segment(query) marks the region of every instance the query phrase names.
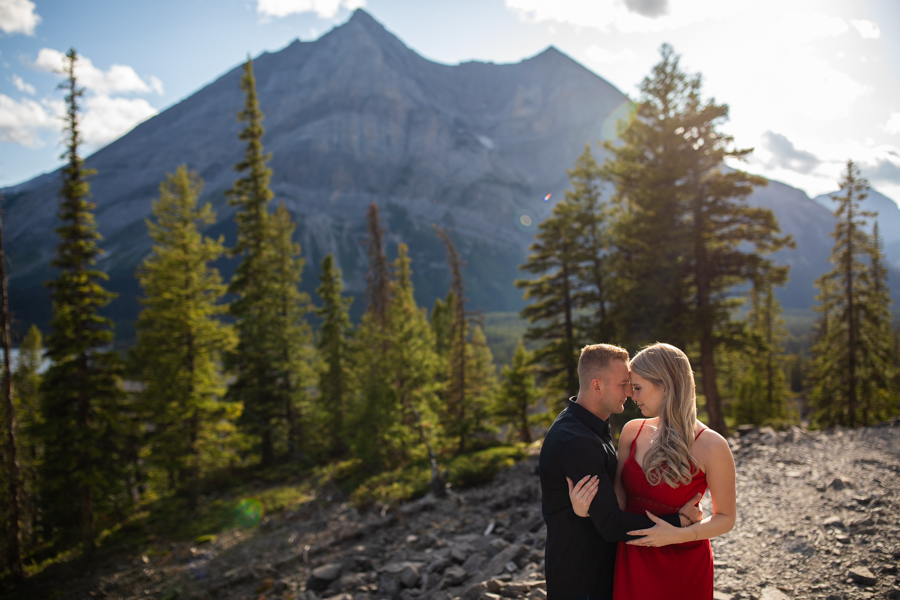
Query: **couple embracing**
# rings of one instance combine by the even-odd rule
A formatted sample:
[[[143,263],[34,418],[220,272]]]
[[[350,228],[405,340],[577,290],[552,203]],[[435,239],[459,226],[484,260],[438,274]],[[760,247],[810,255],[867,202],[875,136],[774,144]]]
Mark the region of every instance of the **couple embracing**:
[[[697,421],[694,379],[689,361],[682,351],[668,344],[655,344],[642,350],[630,362],[627,351],[614,345],[598,344],[584,347],[578,363],[579,392],[548,431],[539,457],[543,516],[547,526],[545,562],[548,600],[704,600],[713,598],[713,559],[709,539],[732,530],[736,514],[734,459],[726,440]],[[622,412],[630,395],[646,418],[629,421],[622,429],[617,452],[612,441],[608,417]],[[707,488],[711,494],[713,514],[705,518],[698,504]]]

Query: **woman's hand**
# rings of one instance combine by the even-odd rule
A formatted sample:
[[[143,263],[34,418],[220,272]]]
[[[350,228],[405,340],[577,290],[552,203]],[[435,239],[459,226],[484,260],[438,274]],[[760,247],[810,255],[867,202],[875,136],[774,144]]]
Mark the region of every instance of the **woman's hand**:
[[[590,504],[596,493],[598,488],[598,476],[586,476],[573,486],[572,480],[566,476],[569,492],[569,496],[574,510],[577,515],[581,517],[588,517]]]
[[[696,540],[696,532],[690,528],[679,528],[671,525],[648,511],[645,511],[647,515],[656,525],[648,529],[635,530],[627,532],[630,536],[643,536],[645,537],[625,542],[630,545],[657,547],[688,542]]]

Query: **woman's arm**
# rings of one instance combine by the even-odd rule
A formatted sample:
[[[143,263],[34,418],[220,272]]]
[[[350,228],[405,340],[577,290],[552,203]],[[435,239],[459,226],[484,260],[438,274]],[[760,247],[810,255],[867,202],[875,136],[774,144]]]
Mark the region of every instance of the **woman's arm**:
[[[712,501],[713,515],[685,528],[664,527],[644,530],[629,531],[629,535],[642,535],[646,537],[626,543],[633,545],[660,546],[712,538],[728,532],[733,528],[736,518],[735,466],[733,456],[726,440],[714,431],[704,432],[705,438],[701,444],[695,443],[694,454],[705,473]],[[651,519],[658,523],[659,519],[648,513]]]

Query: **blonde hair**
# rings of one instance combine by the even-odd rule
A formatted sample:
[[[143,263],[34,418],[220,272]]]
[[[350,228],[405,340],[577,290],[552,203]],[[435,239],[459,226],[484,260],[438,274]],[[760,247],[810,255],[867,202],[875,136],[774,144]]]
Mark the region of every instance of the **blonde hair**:
[[[681,350],[669,344],[657,343],[643,349],[631,361],[631,371],[664,389],[664,397],[659,413],[659,434],[646,453],[642,465],[649,483],[654,486],[663,481],[673,488],[681,484],[689,484],[699,468],[690,451],[694,440],[694,428],[697,414],[694,375],[688,358]]]
[[[620,347],[609,344],[592,344],[582,348],[578,364],[579,388],[588,389],[591,380],[599,379],[612,360],[621,360],[627,364],[629,359],[628,351]]]

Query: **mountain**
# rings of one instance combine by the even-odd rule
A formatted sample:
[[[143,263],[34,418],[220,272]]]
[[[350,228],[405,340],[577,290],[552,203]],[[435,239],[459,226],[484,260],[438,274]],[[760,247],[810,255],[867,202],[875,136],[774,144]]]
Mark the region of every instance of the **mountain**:
[[[418,302],[428,307],[450,287],[444,250],[431,224],[448,229],[467,264],[465,275],[470,307],[493,311],[518,310],[523,304],[520,291],[513,286],[538,222],[547,215],[567,184],[567,172],[586,145],[607,137],[628,99],[615,87],[552,47],[538,55],[515,64],[471,62],[451,66],[431,62],[416,54],[364,11],[358,9],[349,21],[312,42],[295,41],[279,52],[262,54],[254,60],[258,94],[265,116],[265,148],[272,153],[273,190],[298,221],[297,236],[307,261],[303,286],[309,292],[318,285],[319,262],[328,252],[335,253],[358,316],[363,307],[365,211],[371,201],[380,204],[387,227],[390,254],[401,240],[410,246]],[[151,248],[145,225],[160,181],[182,163],[199,172],[207,184],[201,202],[211,202],[219,217],[206,233],[234,242],[233,210],[223,198],[236,176],[232,166],[243,156],[236,116],[245,99],[239,88],[240,65],[206,87],[147,121],[85,160],[97,173],[90,182],[105,253],[99,264],[110,276],[108,287],[120,295],[107,309],[126,340],[139,308],[135,268]],[[11,298],[19,329],[49,320],[49,295],[42,283],[53,276],[48,265],[54,251],[59,173],[54,172],[6,189],[5,227],[11,268]],[[826,269],[833,218],[802,192],[774,182],[752,194],[749,202],[773,208],[786,231],[797,237],[799,247],[780,256],[793,266],[791,284],[780,293],[785,307],[810,307],[813,298],[812,281]],[[221,261],[223,276],[230,277],[235,261]]]

